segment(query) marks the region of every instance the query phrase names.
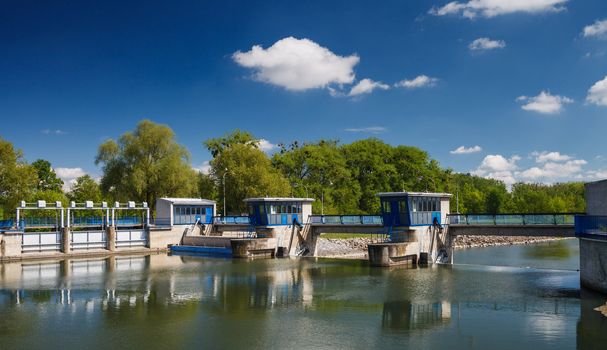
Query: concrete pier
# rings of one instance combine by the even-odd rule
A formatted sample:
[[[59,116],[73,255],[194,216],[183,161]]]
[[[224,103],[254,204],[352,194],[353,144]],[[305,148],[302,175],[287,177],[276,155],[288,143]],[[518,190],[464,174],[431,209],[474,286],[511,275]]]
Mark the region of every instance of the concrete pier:
[[[254,238],[248,239],[231,239],[232,256],[235,258],[266,257],[274,257],[276,250],[276,238]]]
[[[71,252],[71,231],[69,227],[65,227],[61,229],[61,252],[65,253],[66,254],[70,254]]]
[[[111,252],[114,252],[116,249],[116,229],[114,226],[110,226],[106,228],[107,240],[107,245],[106,249]]]
[[[599,227],[593,227],[597,232],[578,232],[576,222],[576,235],[578,235],[580,247],[580,281],[581,285],[592,290],[607,294],[607,236],[603,233],[606,229]],[[595,216],[598,222],[603,221],[603,218],[607,217],[607,180],[603,180],[585,184],[586,214],[589,216]]]
[[[418,263],[419,247],[419,242],[399,242],[397,243],[385,243],[369,244],[368,249],[369,261],[371,266],[386,267],[411,263],[414,265]]]

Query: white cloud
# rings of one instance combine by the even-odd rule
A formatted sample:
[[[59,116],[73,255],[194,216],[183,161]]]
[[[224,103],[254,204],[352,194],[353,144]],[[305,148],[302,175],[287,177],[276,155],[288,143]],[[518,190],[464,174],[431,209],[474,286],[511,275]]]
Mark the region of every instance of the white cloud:
[[[42,134],[49,135],[55,135],[59,136],[67,134],[65,131],[58,129],[53,129],[55,130],[49,129],[44,129],[40,131]]]
[[[269,141],[265,139],[259,139],[258,141],[258,145],[259,149],[263,151],[263,152],[270,153],[277,149],[278,149],[278,145],[274,144]]]
[[[68,192],[74,184],[77,178],[86,175],[86,172],[82,168],[78,167],[72,168],[59,167],[54,169],[55,172],[60,179],[64,181],[63,190]]]
[[[607,36],[607,19],[603,19],[605,20],[596,20],[594,24],[590,25],[584,27],[583,32],[583,36],[586,37],[603,37]]]
[[[372,127],[354,128],[346,128],[345,131],[356,133],[365,133],[378,134],[386,132],[388,130],[384,127],[378,126],[370,126]]]
[[[441,7],[433,7],[428,14],[439,16],[460,14],[464,17],[469,18],[474,18],[480,16],[489,18],[502,15],[521,12],[526,13],[558,12],[565,10],[564,4],[569,0],[470,0],[466,2],[453,1]]]
[[[233,60],[241,66],[255,70],[254,78],[260,81],[279,86],[288,90],[301,91],[318,88],[325,88],[332,84],[351,84],[355,78],[353,68],[359,61],[358,55],[342,56],[337,55],[326,48],[308,39],[300,39],[288,37],[275,42],[270,48],[265,49],[258,45],[253,46],[250,51],[245,52],[237,51],[232,56]]]
[[[514,177],[514,171],[518,168],[516,163],[521,159],[519,156],[515,155],[508,159],[500,155],[487,155],[476,170],[472,172],[473,175],[500,180],[509,186],[515,183],[516,181]]]
[[[389,85],[366,78],[361,80],[354,86],[353,86],[348,95],[349,96],[358,96],[358,95],[371,93],[373,90],[378,89],[386,90],[389,89]]]
[[[486,37],[482,37],[475,40],[471,42],[468,46],[470,50],[477,51],[483,51],[503,48],[507,46],[504,40],[492,40]]]
[[[597,170],[592,170],[587,172],[586,179],[589,180],[598,180],[607,179],[607,169],[601,169]]]
[[[209,161],[205,161],[201,164],[193,167],[194,169],[195,170],[203,174],[210,174],[211,168],[210,163]]]
[[[535,157],[535,161],[538,163],[555,162],[559,162],[571,160],[574,157],[572,157],[568,155],[562,154],[559,152],[546,152],[548,151],[538,152],[536,151],[531,153],[531,156]]]
[[[532,111],[544,114],[553,114],[560,113],[563,109],[564,104],[572,103],[574,101],[567,97],[556,95],[552,95],[548,92],[544,91],[541,91],[540,94],[534,97],[521,96],[516,99],[518,101],[526,102],[521,108],[528,111]]]
[[[485,157],[477,169],[471,172],[473,175],[500,180],[504,182],[508,187],[517,182],[533,183],[551,183],[567,181],[578,181],[593,180],[603,178],[607,178],[607,170],[585,170],[584,167],[589,163],[583,159],[575,159],[574,157],[557,152],[545,152],[532,152],[531,155],[537,165],[526,167],[519,166],[520,157],[516,156],[509,158],[499,155],[490,155]]]
[[[457,148],[454,150],[450,151],[451,154],[465,154],[476,153],[482,151],[482,149],[480,146],[476,145],[471,147],[466,148],[465,146],[461,146]]]
[[[403,87],[409,89],[411,89],[434,86],[439,79],[430,77],[424,75],[420,75],[415,78],[411,80],[406,80],[406,79],[396,83],[394,87]]]
[[[562,180],[567,180],[573,178],[578,178],[582,176],[582,167],[588,163],[582,159],[573,159],[562,162],[546,162],[540,167],[533,167],[517,173],[516,176],[523,181],[544,182],[550,183]]]
[[[607,106],[607,76],[602,80],[598,81],[588,90],[588,94],[586,98],[586,102],[601,106]]]

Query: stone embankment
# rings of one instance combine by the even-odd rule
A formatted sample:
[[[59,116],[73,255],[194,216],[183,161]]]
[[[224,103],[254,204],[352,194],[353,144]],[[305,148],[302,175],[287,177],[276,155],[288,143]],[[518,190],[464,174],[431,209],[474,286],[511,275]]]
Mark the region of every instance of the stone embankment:
[[[547,237],[539,236],[467,236],[463,235],[461,236],[457,236],[454,241],[454,247],[457,249],[479,247],[481,247],[511,245],[528,244],[558,240],[563,238],[552,237],[548,236]]]
[[[316,254],[320,257],[355,259],[364,259],[368,257],[367,244],[377,242],[377,240],[366,238],[353,238],[347,239],[325,238],[320,237],[317,243]],[[548,237],[526,236],[457,236],[454,242],[455,249],[460,249],[480,247],[527,244],[557,240],[562,238]]]

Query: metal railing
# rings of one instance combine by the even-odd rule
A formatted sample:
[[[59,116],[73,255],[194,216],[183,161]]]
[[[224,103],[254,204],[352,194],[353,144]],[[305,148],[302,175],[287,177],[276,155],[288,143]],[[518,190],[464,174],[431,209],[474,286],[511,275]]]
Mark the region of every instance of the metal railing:
[[[323,224],[324,225],[383,225],[383,221],[381,216],[377,215],[309,215],[309,223],[313,225]]]
[[[12,219],[8,219],[6,220],[0,220],[0,229],[11,229],[15,227],[15,221]]]
[[[115,226],[136,226],[143,225],[143,218],[138,216],[131,216],[129,217],[121,217],[114,219],[114,222]]]
[[[573,225],[576,213],[544,213],[534,214],[525,213],[523,214],[447,214],[447,223],[450,225]]]
[[[248,216],[213,216],[213,224],[234,225],[249,225],[251,224],[250,217]]]
[[[103,217],[91,217],[85,216],[81,217],[79,216],[75,216],[70,219],[71,221],[70,226],[74,227],[77,226],[107,226],[108,222],[107,218]]]
[[[607,239],[607,216],[575,215],[575,232],[576,236],[581,237],[587,237]]]

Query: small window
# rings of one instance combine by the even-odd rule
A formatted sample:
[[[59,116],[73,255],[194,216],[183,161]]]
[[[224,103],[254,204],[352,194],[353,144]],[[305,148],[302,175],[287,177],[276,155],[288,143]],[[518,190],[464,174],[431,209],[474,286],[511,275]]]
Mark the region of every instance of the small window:
[[[384,201],[383,204],[384,208],[384,212],[387,213],[391,213],[391,202],[387,201]]]

